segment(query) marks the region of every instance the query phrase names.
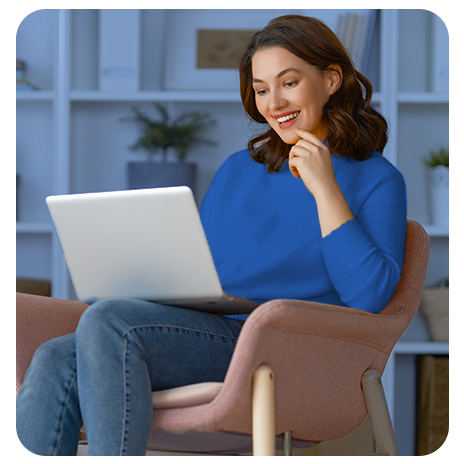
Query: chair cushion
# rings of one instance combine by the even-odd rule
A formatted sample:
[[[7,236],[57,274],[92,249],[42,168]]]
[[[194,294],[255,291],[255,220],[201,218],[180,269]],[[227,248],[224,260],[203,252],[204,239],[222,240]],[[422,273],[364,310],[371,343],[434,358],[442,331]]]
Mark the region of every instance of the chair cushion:
[[[152,401],[154,409],[159,409],[178,408],[194,406],[209,403],[215,398],[220,391],[223,385],[221,382],[204,382],[160,391],[152,392]]]

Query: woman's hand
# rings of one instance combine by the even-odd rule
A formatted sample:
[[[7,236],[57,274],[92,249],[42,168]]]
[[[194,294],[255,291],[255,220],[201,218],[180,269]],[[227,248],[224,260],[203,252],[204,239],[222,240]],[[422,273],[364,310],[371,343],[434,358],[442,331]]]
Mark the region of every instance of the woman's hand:
[[[309,132],[295,129],[295,133],[301,138],[292,148],[289,155],[289,166],[292,173],[296,178],[301,178],[308,189],[313,195],[316,201],[321,229],[322,237],[326,236],[349,220],[354,218],[335,178],[332,162],[332,158],[328,149],[317,137]]]
[[[329,186],[336,184],[336,180],[334,176],[332,161],[330,153],[327,147],[321,142],[317,136],[307,131],[295,129],[295,133],[302,138],[291,148],[289,156],[289,166],[293,175],[298,178],[300,177],[310,192],[315,196]]]

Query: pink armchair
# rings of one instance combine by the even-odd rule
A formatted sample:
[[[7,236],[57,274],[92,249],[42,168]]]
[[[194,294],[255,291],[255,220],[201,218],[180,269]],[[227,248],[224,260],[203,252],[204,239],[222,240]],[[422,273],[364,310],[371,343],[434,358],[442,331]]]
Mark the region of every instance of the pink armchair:
[[[391,455],[398,454],[396,443],[380,379],[391,351],[417,310],[428,264],[429,240],[425,230],[416,222],[408,220],[404,269],[395,293],[386,308],[376,315],[347,308],[292,300],[275,300],[259,306],[248,318],[242,330],[224,382],[199,384],[153,393],[153,429],[148,446],[159,449],[224,454],[247,452],[253,447],[254,455],[274,454],[275,445],[280,446],[283,438],[286,455],[291,453],[289,444],[300,447],[342,437],[357,428],[369,413],[378,452]],[[79,318],[86,306],[81,303],[17,294],[17,386],[19,390],[26,369],[36,348],[46,340],[75,330]]]

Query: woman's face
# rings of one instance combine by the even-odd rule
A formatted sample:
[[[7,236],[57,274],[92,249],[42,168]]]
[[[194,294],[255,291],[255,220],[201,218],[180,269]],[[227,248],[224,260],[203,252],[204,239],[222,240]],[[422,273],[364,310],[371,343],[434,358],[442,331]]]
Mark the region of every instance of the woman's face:
[[[321,120],[323,108],[330,96],[339,88],[341,75],[337,72],[331,71],[322,73],[315,67],[283,48],[279,47],[273,47],[257,51],[252,59],[253,88],[255,92],[255,99],[258,110],[285,143],[294,144],[300,139],[294,132],[295,128],[309,131],[323,141],[327,135],[327,129]]]

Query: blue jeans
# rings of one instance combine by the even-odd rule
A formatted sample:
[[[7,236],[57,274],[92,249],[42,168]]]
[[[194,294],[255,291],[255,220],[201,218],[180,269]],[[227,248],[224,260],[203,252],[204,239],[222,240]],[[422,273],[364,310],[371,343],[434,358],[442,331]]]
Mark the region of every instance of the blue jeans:
[[[48,341],[36,351],[17,399],[17,431],[19,439],[28,450],[39,455],[76,455],[80,427],[85,426],[90,455],[144,455],[152,427],[153,411],[150,392],[205,381],[223,381],[243,322],[233,319],[195,311],[165,306],[140,300],[110,299],[95,303],[84,312],[75,333]]]

